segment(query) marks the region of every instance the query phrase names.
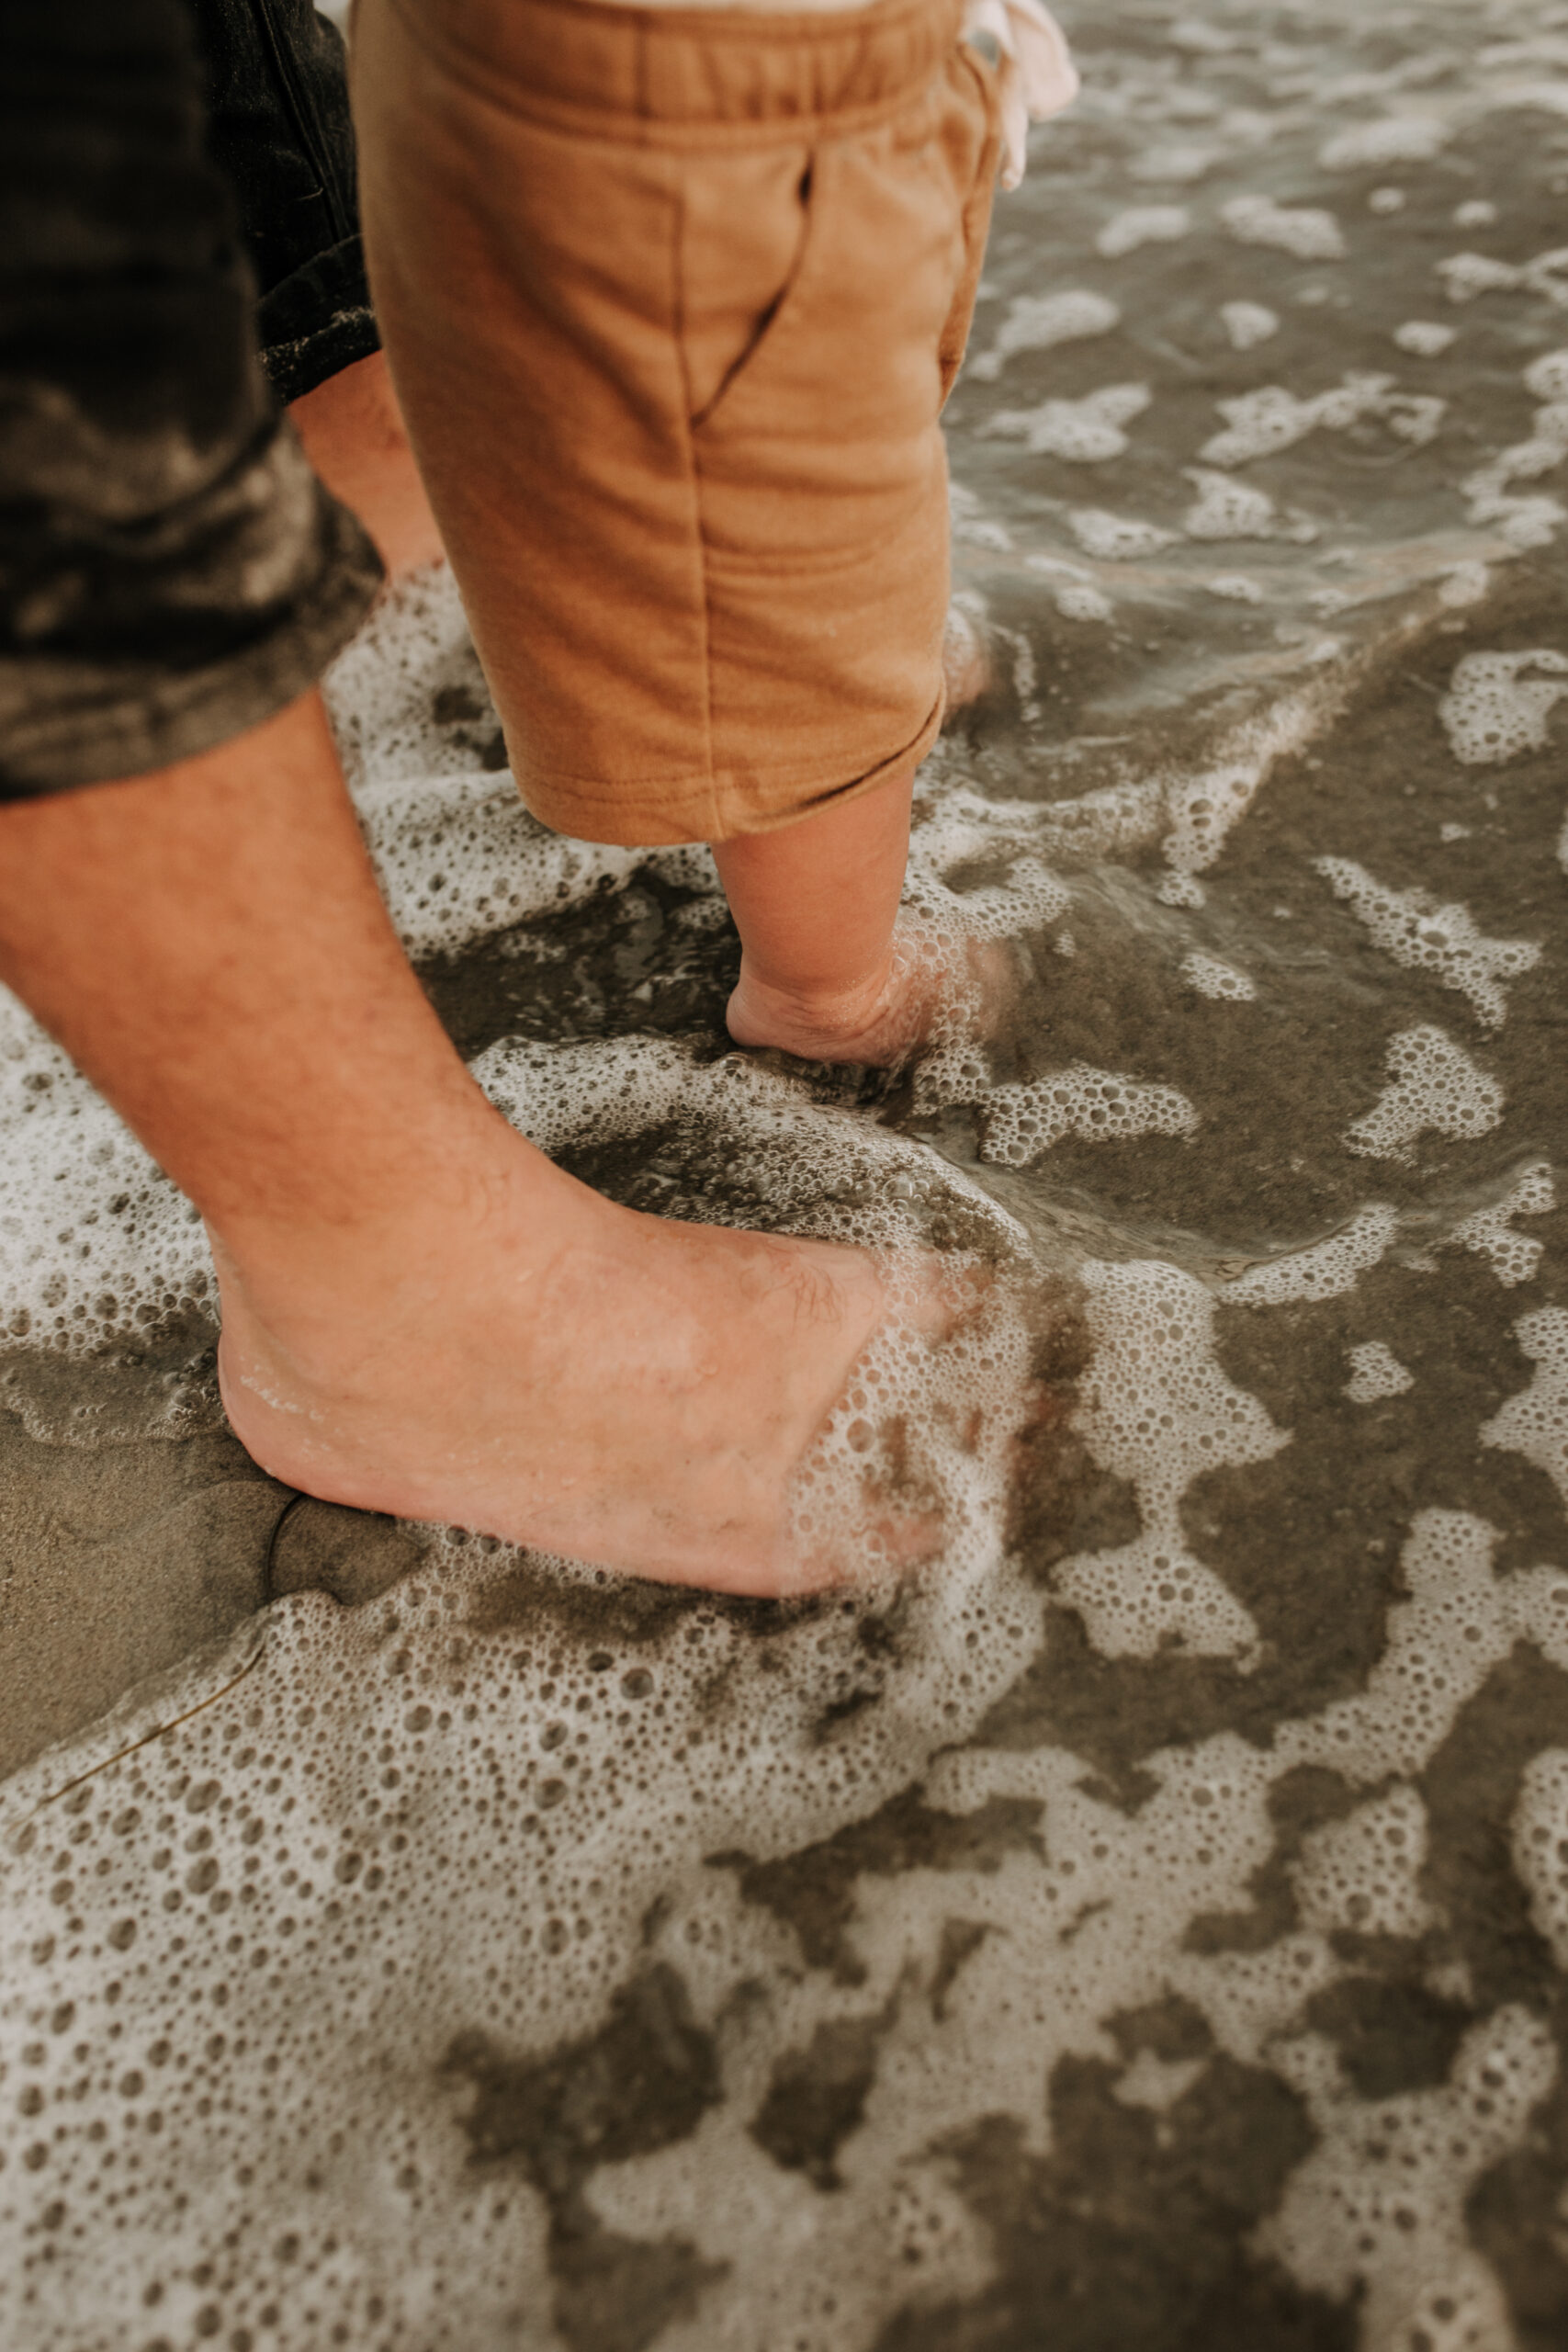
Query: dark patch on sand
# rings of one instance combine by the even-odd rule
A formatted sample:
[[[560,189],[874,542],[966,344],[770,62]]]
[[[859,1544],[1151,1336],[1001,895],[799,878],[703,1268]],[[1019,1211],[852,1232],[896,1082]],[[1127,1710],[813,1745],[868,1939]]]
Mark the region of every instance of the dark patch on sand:
[[[1564,1983],[1529,1917],[1529,1895],[1513,1867],[1510,1849],[1512,1819],[1525,1767],[1541,1751],[1568,1744],[1568,1676],[1522,1643],[1493,1670],[1480,1691],[1461,1710],[1452,1729],[1416,1782],[1427,1809],[1430,1848],[1423,1876],[1425,1889],[1447,1920],[1451,1948],[1469,1969],[1478,2010],[1518,2000],[1568,2026]]]
[[[749,2128],[752,2138],[782,2168],[803,2171],[817,2189],[831,2192],[841,2185],[835,2159],[840,2146],[860,2124],[875,2075],[880,2047],[896,2013],[897,2002],[866,2018],[831,2018],[819,2024],[807,2047],[784,2052],[775,2063],[762,2104]]]
[[[739,975],[739,942],[732,924],[697,930],[672,920],[695,896],[644,868],[622,889],[604,888],[589,901],[479,939],[455,955],[432,956],[418,967],[423,986],[461,1054],[469,1060],[503,1037],[514,1036],[565,1044],[643,1031],[702,1035],[728,1047],[723,1010]]]
[[[709,1866],[735,1871],[745,1899],[761,1905],[796,1933],[807,1965],[830,1970],[845,1984],[863,1982],[866,1972],[850,1939],[857,1880],[862,1874],[886,1877],[915,1869],[995,1872],[1010,1852],[1022,1850],[1043,1858],[1043,1847],[1036,1827],[1043,1806],[1035,1800],[996,1796],[965,1815],[928,1807],[918,1786],[903,1792],[869,1816],[835,1833],[832,1837],[776,1861],[758,1862],[742,1854],[722,1853],[709,1857]]]
[[[1447,2082],[1464,2031],[1475,2021],[1470,2008],[1439,1996],[1419,1981],[1350,1976],[1314,1996],[1302,2013],[1304,2026],[1325,2035],[1335,2044],[1344,2074],[1358,2097],[1373,2101]]]
[[[724,2274],[724,2267],[707,2264],[682,2239],[645,2243],[604,2229],[581,2193],[594,2167],[653,2153],[690,2136],[722,2093],[712,2039],[694,2024],[684,1984],[667,1964],[656,1963],[614,1995],[608,2020],[598,2033],[537,2059],[508,2057],[479,2030],[458,2035],[448,2049],[444,2070],[470,2083],[475,2097],[462,2125],[475,2165],[518,2165],[548,2204],[555,2322],[572,2352],[641,2352],[671,2320],[694,2311],[704,2285]]]
[[[316,1589],[326,1592],[343,1606],[355,1607],[376,1598],[412,1572],[424,1557],[426,1548],[414,1530],[389,1517],[299,1497],[286,1511],[275,1533],[268,1566],[268,1598]]]
[[[1276,2265],[1248,2251],[1248,2233],[1276,2206],[1289,2173],[1310,2151],[1314,2138],[1300,2100],[1275,2075],[1218,2054],[1162,2116],[1116,2098],[1117,2069],[1098,2059],[1061,2058],[1050,2078],[1051,2154],[1033,2155],[1016,2120],[991,2116],[946,2146],[964,2196],[992,2236],[997,2277],[974,2301],[905,2307],[881,2332],[876,2352],[1354,2352],[1356,2314],[1297,2288]],[[1175,2037],[1183,2055],[1191,2035]]]

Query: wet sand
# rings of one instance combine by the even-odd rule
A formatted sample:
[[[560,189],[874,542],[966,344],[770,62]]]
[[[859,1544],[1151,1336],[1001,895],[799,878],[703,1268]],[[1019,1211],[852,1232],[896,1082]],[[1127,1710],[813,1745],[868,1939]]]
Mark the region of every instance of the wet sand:
[[[705,858],[558,845],[517,814],[460,613],[437,577],[376,620],[333,684],[337,725],[389,896],[435,1006],[498,1101],[579,1173],[640,1208],[971,1251],[996,1268],[1024,1352],[1061,1406],[1000,1479],[975,1471],[948,1558],[908,1582],[791,1608],[720,1602],[318,1505],[261,1476],[220,1425],[197,1239],[64,1070],[12,1025],[1,1111],[31,1174],[0,1205],[0,1603],[4,2339],[22,2348],[361,2346],[740,2352],[1554,2352],[1568,2336],[1568,1089],[1563,1086],[1568,514],[1568,15],[1430,4],[1396,10],[1077,10],[1085,101],[1035,141],[1030,180],[999,206],[970,360],[950,409],[959,602],[992,670],[921,775],[910,896],[929,918],[1016,942],[1021,996],[1003,1038],[896,1081],[728,1055],[720,1018],[737,953]],[[160,1274],[140,1325],[119,1302],[151,1235]]]

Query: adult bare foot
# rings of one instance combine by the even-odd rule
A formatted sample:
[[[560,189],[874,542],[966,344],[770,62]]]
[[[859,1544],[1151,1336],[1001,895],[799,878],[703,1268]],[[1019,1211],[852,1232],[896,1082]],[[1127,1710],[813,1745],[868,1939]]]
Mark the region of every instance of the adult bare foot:
[[[812,991],[773,985],[742,962],[740,978],[727,1008],[727,1027],[738,1045],[774,1048],[811,1060],[883,1068],[898,1066],[928,1045],[978,1041],[995,1033],[1015,991],[1014,967],[1006,947],[996,943],[942,936],[912,923],[899,922],[873,977],[848,991]]]
[[[267,1467],[322,1498],[444,1521],[648,1573],[756,1592],[796,1589],[848,1567],[842,1537],[884,1559],[903,1554],[883,1523],[931,1518],[892,1435],[877,1458],[854,1452],[812,1497],[829,1539],[801,1561],[791,1547],[794,1478],[815,1443],[868,1340],[905,1315],[888,1268],[854,1250],[648,1219],[606,1203],[554,1167],[489,1104],[452,1049],[400,949],[378,894],[319,698],[312,694],[230,742],[151,775],[0,807],[0,971],[105,1091],[208,1223],[222,1290],[221,1381],[236,1430]],[[928,1280],[924,1314],[940,1336],[955,1309]]]
[[[791,1485],[863,1349],[889,1316],[889,1294],[875,1261],[847,1248],[667,1222],[615,1207],[568,1178],[492,1119],[479,1119],[466,1146],[462,1193],[400,1231],[360,1231],[325,1264],[312,1250],[293,1264],[288,1247],[251,1253],[244,1268],[216,1243],[222,1296],[221,1391],[235,1434],[272,1475],[322,1498],[425,1521],[451,1521],[516,1542],[665,1579],[761,1595],[832,1582],[852,1564],[819,1547],[801,1557],[791,1541]],[[895,1557],[931,1547],[919,1506],[881,1498],[878,1548]],[[932,1295],[913,1318],[941,1328],[953,1309]]]
[[[290,404],[289,413],[313,468],[331,492],[363,521],[393,580],[443,558],[443,546],[417,469],[383,354],[378,351],[344,368]]]

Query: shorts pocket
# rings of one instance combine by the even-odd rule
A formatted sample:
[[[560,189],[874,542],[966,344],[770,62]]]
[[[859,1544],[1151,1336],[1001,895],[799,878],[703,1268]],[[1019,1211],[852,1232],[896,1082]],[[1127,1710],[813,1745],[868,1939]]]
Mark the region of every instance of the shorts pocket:
[[[683,175],[679,258],[680,336],[690,425],[696,431],[710,424],[760,355],[800,277],[811,235],[816,174],[811,148],[802,145],[754,153],[702,156],[689,163]]]

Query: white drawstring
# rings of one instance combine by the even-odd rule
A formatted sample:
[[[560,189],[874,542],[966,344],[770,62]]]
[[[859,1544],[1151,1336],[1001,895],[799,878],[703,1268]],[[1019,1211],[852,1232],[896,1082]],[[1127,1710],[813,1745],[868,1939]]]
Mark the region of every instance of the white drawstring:
[[[966,36],[986,32],[997,42],[1003,144],[999,180],[1003,189],[1015,189],[1025,175],[1028,122],[1043,120],[1071,104],[1080,85],[1061,30],[1040,0],[971,0],[965,25]]]

